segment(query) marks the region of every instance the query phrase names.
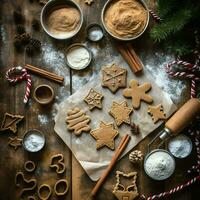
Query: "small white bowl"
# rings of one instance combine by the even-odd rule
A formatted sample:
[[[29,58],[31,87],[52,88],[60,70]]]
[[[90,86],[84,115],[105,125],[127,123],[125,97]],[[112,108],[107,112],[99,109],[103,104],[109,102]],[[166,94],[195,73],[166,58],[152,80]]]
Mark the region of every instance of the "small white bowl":
[[[83,14],[82,10],[78,4],[72,0],[51,0],[46,3],[41,12],[41,16],[40,18],[41,24],[45,32],[50,36],[55,39],[63,40],[70,39],[76,35],[77,35],[81,28],[83,23]],[[48,29],[47,24],[47,18],[50,13],[58,8],[63,8],[67,6],[70,6],[75,8],[79,11],[80,15],[80,24],[76,31],[74,31],[74,33],[69,36],[64,37],[60,37],[52,34]]]

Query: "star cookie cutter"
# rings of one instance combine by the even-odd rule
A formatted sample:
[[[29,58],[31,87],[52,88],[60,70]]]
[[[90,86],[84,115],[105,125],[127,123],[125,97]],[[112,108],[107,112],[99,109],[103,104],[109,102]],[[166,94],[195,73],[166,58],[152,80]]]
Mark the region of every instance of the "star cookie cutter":
[[[17,137],[12,137],[14,138],[10,137],[9,138],[8,145],[9,145],[15,149],[16,151],[18,147],[22,146],[22,139],[21,139]]]
[[[59,196],[63,196],[68,192],[69,186],[68,181],[64,179],[61,179],[57,181],[54,186],[54,190],[56,195]],[[61,192],[62,187],[63,189]]]
[[[113,190],[113,193],[118,200],[132,200],[136,198],[139,195],[138,192],[136,184],[137,172],[133,172],[126,174],[120,171],[116,171],[116,176],[117,182]],[[121,184],[120,180],[120,176],[122,176],[129,179],[132,177],[133,177],[133,180],[129,186],[125,187],[125,186]]]
[[[24,169],[28,172],[33,172],[34,171],[36,167],[34,162],[32,161],[26,161],[24,164]]]
[[[4,118],[1,125],[0,131],[10,130],[11,131],[14,133],[18,132],[17,131],[17,124],[25,117],[20,115],[15,115],[7,113],[5,113],[4,116]]]
[[[50,168],[54,168],[56,169],[56,173],[59,174],[65,173],[64,172],[66,168],[64,161],[64,157],[63,154],[55,154],[57,155],[53,155],[51,158],[51,164],[49,166]]]
[[[27,187],[23,187],[23,188],[20,193],[20,197],[23,197],[24,193],[26,193],[32,191],[36,188],[37,184],[37,183],[36,179],[26,179],[23,172],[17,172],[17,173],[15,177],[15,184],[17,187],[21,187],[21,185],[27,185]],[[20,178],[23,181],[21,182],[20,183]]]
[[[50,197],[52,193],[52,191],[51,187],[47,184],[42,184],[38,189],[38,195],[39,199],[44,200],[48,200]]]

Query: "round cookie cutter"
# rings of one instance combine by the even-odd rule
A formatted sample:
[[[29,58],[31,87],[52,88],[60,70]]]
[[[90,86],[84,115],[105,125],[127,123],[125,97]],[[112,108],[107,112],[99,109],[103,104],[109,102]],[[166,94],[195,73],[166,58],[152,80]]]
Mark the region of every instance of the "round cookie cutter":
[[[104,36],[104,31],[101,25],[100,25],[96,23],[91,23],[93,24],[89,24],[86,29],[87,37],[87,39],[93,42],[97,42],[101,40]],[[99,34],[101,31],[102,35],[98,37],[98,35],[96,35],[95,36],[94,31],[99,31]],[[93,31],[93,35],[92,33]]]
[[[34,162],[32,161],[26,161],[24,164],[24,169],[28,172],[33,172],[34,171],[36,167]]]
[[[56,195],[59,196],[63,196],[68,192],[69,186],[68,181],[64,179],[61,179],[57,181],[54,186],[54,190]],[[60,189],[64,184],[64,190],[63,191],[59,191],[59,187]]]
[[[48,200],[50,197],[52,193],[51,187],[47,184],[42,184],[38,189],[38,195],[39,199],[44,200]],[[42,191],[47,191],[47,192],[46,196],[43,196]]]
[[[23,146],[26,151],[33,153],[41,151],[44,147],[45,145],[45,138],[44,134],[40,131],[36,129],[31,129],[27,131],[24,135],[22,143]],[[30,150],[26,145],[25,142],[30,135],[33,134],[34,134],[34,133],[40,136],[41,136],[41,137],[43,140],[43,144],[39,150],[35,151]]]
[[[52,102],[54,98],[54,91],[51,86],[44,84],[40,85],[39,85],[35,88],[34,93],[34,97],[36,101],[40,104],[44,105],[48,104]]]
[[[71,68],[75,70],[80,70],[84,69],[89,66],[89,65],[91,62],[92,58],[92,54],[88,47],[87,47],[84,45],[80,43],[76,43],[71,45],[67,48],[66,53],[66,59],[67,65]],[[87,51],[89,55],[89,59],[87,63],[83,66],[78,68],[70,64],[68,60],[67,55],[71,49],[72,50],[74,48],[75,48],[78,47],[85,48]]]

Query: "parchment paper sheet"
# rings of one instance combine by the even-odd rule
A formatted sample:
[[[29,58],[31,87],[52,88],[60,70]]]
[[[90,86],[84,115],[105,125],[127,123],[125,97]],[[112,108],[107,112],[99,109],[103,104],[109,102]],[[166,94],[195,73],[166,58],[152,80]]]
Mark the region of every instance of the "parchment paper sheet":
[[[79,90],[71,96],[63,101],[58,107],[58,112],[55,118],[55,126],[54,128],[56,132],[62,139],[71,150],[86,172],[93,181],[98,180],[104,170],[110,162],[114,152],[106,147],[96,150],[96,140],[88,133],[82,133],[82,135],[78,137],[68,130],[65,121],[67,114],[68,110],[76,106],[77,106],[83,110],[91,117],[91,121],[90,125],[92,130],[99,127],[99,123],[102,119],[105,123],[114,122],[114,118],[107,113],[110,109],[113,101],[121,102],[123,100],[127,100],[129,106],[131,106],[131,99],[127,99],[122,96],[122,89],[120,89],[114,94],[107,88],[103,88],[101,85],[101,72],[100,75],[97,75]],[[135,146],[150,133],[159,126],[162,122],[154,124],[150,116],[147,112],[148,104],[142,102],[140,109],[134,111],[131,116],[131,120],[140,126],[140,134],[136,136],[130,133],[130,126],[123,124],[118,128],[120,134],[115,141],[115,150],[122,136],[128,133],[132,136],[128,146],[122,156],[123,156]],[[126,68],[128,72],[126,77],[128,78],[127,85],[131,79],[135,79],[139,81],[139,83],[149,82],[152,84],[152,88],[149,93],[153,98],[153,105],[162,104],[165,112],[167,116],[171,115],[176,109],[176,107],[171,100],[168,94],[162,91],[154,82],[146,70],[141,76],[137,77],[134,75],[127,65],[120,67]],[[91,88],[93,88],[104,95],[103,104],[103,110],[96,109],[89,111],[87,104],[83,100],[88,93]]]

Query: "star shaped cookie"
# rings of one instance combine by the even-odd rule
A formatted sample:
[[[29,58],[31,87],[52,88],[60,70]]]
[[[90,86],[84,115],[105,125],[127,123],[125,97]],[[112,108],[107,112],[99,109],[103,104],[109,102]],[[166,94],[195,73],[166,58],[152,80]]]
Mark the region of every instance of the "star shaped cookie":
[[[11,131],[14,133],[18,132],[17,131],[17,124],[25,117],[20,115],[15,115],[7,113],[5,113],[4,116],[4,118],[1,125],[0,131],[10,130]]]
[[[99,93],[93,89],[90,89],[90,90],[88,94],[84,99],[84,100],[88,105],[90,110],[91,110],[96,107],[100,109],[102,108],[102,101],[103,95]]]
[[[117,182],[113,190],[113,193],[118,200],[132,200],[136,198],[139,194],[138,193],[137,185],[136,187],[137,172],[131,172],[127,174],[124,173],[120,171],[116,171],[116,176]],[[123,185],[120,181],[120,177],[123,177],[123,181],[125,179],[127,179],[127,181],[132,179],[131,183],[127,186]]]
[[[127,71],[126,69],[121,68],[114,64],[112,64],[112,65],[108,67],[104,67],[102,70],[102,86],[107,87],[114,93],[120,88],[125,87],[126,87],[126,83]]]
[[[123,90],[123,96],[127,98],[132,98],[132,104],[135,109],[139,108],[140,106],[141,101],[145,101],[147,103],[151,103],[153,102],[153,98],[150,95],[146,94],[151,88],[151,84],[149,83],[143,83],[142,85],[138,85],[138,81],[134,80],[131,80],[130,83],[130,88],[127,88]]]
[[[130,115],[133,110],[132,108],[129,108],[126,101],[121,101],[123,102],[118,103],[114,101],[113,102],[110,112],[109,110],[109,114],[113,116],[116,122],[117,126],[120,126],[123,122],[129,124],[131,123],[130,119]]]
[[[10,137],[9,138],[9,142],[7,143],[15,149],[15,151],[18,147],[22,146],[22,139],[21,139],[17,137],[12,137],[14,138]]]
[[[119,134],[119,132],[113,128],[113,123],[110,123],[106,124],[105,122],[101,121],[100,123],[100,127],[91,131],[90,133],[96,140],[96,148],[98,149],[104,146],[106,146],[111,149],[114,150],[115,146],[115,142],[114,141],[115,137]]]
[[[151,116],[154,123],[159,122],[157,121],[162,120],[166,119],[166,115],[163,110],[163,106],[160,104],[156,105],[158,106],[148,106],[148,112]]]

